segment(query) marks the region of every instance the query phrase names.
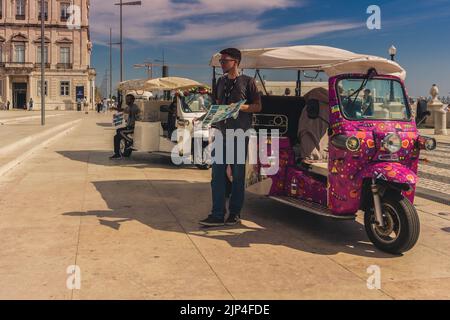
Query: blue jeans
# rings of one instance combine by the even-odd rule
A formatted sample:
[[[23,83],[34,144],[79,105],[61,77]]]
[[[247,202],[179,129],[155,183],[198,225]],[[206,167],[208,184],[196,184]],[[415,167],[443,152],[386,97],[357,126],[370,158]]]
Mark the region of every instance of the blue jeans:
[[[224,163],[220,164],[213,162],[212,167],[212,178],[211,182],[212,196],[212,216],[219,219],[224,219],[225,211],[226,210],[225,206],[226,184],[227,182],[226,169],[229,164]],[[231,164],[233,180],[232,182],[231,193],[229,204],[229,214],[239,216],[244,203],[245,191],[245,164]],[[236,150],[237,148],[235,143],[235,155],[237,154]],[[246,144],[245,153],[247,153],[247,142]],[[214,149],[212,155],[214,158]],[[226,157],[224,149],[224,158]]]

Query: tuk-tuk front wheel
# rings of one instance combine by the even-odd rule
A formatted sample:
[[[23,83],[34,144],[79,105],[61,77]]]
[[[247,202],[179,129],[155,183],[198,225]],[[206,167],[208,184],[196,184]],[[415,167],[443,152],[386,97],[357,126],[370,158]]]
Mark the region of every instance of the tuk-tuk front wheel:
[[[130,157],[133,151],[131,147],[132,144],[125,139],[123,137],[120,141],[120,144],[119,151],[122,157]]]
[[[196,167],[201,170],[208,170],[211,166],[208,164],[196,164]]]
[[[376,247],[383,251],[394,254],[400,254],[409,250],[415,245],[418,239],[420,231],[420,224],[418,215],[416,210],[409,200],[401,195],[384,197],[381,202],[384,225],[383,228],[376,223],[375,214],[373,208],[365,210],[364,222],[366,231],[369,238]]]

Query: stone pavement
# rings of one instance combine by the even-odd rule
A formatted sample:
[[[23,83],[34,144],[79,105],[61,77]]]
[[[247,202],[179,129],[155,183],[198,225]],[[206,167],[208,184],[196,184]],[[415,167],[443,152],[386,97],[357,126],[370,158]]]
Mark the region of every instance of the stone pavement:
[[[433,137],[437,140],[437,149],[433,151],[423,151],[421,154],[419,168],[419,180],[417,190],[418,195],[422,197],[448,205],[450,205],[450,136],[440,135],[436,136],[433,129],[420,129],[421,134],[428,136]]]
[[[130,160],[110,161],[113,130],[109,125],[110,117],[90,113],[70,134],[34,155],[32,159],[0,179],[0,299],[294,299],[450,299],[450,207],[418,197],[416,205],[421,219],[421,235],[415,248],[402,256],[394,256],[378,251],[368,240],[360,217],[355,221],[336,221],[311,215],[262,197],[247,195],[242,226],[204,229],[197,222],[206,216],[210,208],[210,172],[190,167],[173,167],[167,158],[138,153]],[[367,268],[373,265],[379,266],[381,271],[381,290],[367,289]],[[80,289],[67,287],[67,267],[77,265],[81,276]]]

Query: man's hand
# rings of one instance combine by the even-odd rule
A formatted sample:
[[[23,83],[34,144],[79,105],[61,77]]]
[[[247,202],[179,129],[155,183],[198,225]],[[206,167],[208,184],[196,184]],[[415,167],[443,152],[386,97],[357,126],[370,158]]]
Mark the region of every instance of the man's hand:
[[[240,111],[250,113],[256,113],[260,112],[262,108],[260,103],[256,103],[258,104],[249,104],[251,105],[245,104],[241,105],[240,110]]]

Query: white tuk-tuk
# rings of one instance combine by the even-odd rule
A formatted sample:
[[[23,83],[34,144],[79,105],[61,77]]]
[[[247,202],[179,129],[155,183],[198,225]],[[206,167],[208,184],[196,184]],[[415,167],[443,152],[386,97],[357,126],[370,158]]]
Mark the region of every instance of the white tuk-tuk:
[[[128,142],[124,137],[120,144],[120,154],[125,157],[130,157],[133,151],[138,152],[145,152],[167,156],[171,156],[175,149],[177,154],[182,160],[182,162],[171,161],[176,165],[192,163],[201,169],[208,169],[209,165],[207,159],[206,152],[198,153],[197,159],[194,159],[194,143],[199,143],[199,148],[206,148],[208,143],[202,143],[209,138],[209,130],[198,125],[194,125],[195,119],[199,118],[205,114],[210,106],[210,97],[206,90],[195,90],[195,88],[208,88],[203,84],[190,79],[174,77],[167,77],[143,81],[133,80],[132,84],[125,82],[119,83],[119,90],[128,90],[154,92],[176,92],[176,110],[171,110],[172,100],[136,100],[135,102],[141,110],[141,121],[136,121],[134,133]],[[190,143],[184,141],[190,138]]]

